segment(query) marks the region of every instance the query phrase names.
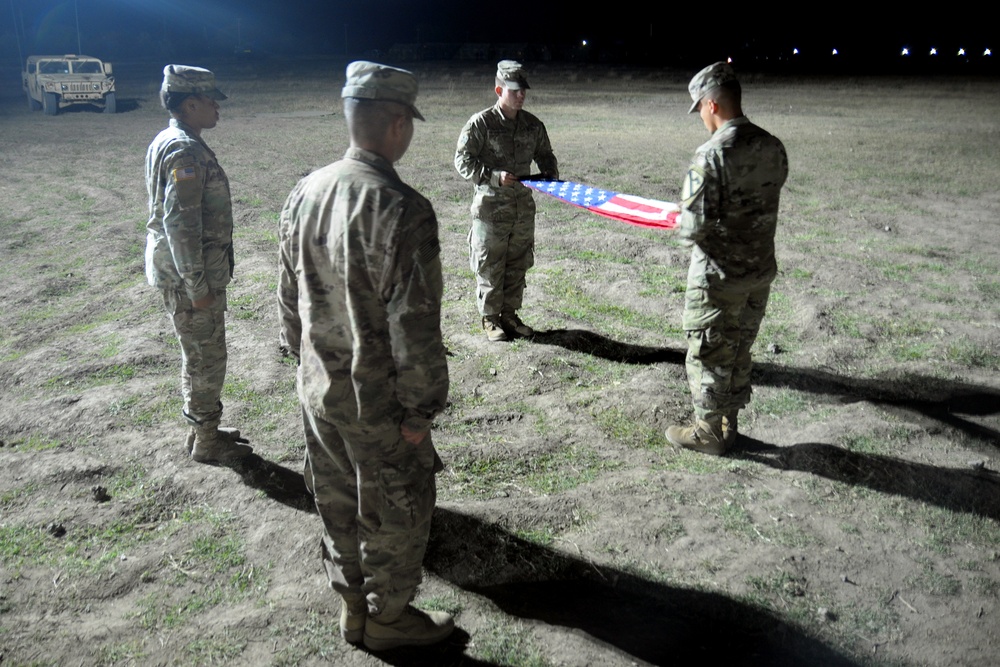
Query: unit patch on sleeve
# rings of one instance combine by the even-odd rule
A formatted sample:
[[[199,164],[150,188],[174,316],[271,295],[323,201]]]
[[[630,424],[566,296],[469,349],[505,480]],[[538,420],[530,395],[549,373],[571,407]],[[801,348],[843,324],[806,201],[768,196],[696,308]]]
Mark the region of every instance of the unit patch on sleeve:
[[[700,194],[705,185],[705,175],[703,169],[696,165],[692,165],[684,179],[681,196],[682,202],[686,207],[695,197]]]

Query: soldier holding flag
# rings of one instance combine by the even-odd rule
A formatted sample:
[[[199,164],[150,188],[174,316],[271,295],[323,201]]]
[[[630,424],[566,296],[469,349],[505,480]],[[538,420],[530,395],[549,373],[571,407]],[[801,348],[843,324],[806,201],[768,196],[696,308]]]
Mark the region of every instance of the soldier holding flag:
[[[699,71],[688,85],[693,102],[689,113],[699,112],[711,138],[697,150],[683,185],[678,236],[692,249],[683,317],[688,344],[686,367],[694,405],[694,424],[667,428],[666,437],[674,445],[714,455],[723,454],[736,439],[739,412],[750,399],[751,349],[765,313],[771,284],[777,272],[774,243],[780,192],[788,173],[788,160],[781,141],[749,121],[742,111],[740,85],[731,66],[720,61]]]
[[[530,175],[532,160],[546,179],[558,179],[558,168],[545,127],[539,119],[523,109],[528,84],[522,64],[511,59],[498,62],[494,89],[498,99],[494,106],[476,114],[466,123],[459,137],[454,162],[458,173],[475,184],[472,212],[473,221],[469,236],[470,264],[477,280],[477,306],[489,341],[504,341],[513,336],[531,336],[535,332],[516,315],[522,304],[526,272],[533,265],[535,204],[530,190],[519,181]]]

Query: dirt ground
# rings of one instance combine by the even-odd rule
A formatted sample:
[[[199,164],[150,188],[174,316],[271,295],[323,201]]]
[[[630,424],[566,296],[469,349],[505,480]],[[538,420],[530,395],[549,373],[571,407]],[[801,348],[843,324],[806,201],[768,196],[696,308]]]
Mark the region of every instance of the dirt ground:
[[[156,99],[162,63],[118,63],[118,115],[71,109],[53,118],[29,111],[13,71],[0,71],[0,283],[0,663],[16,665],[625,665],[693,663],[743,665],[996,665],[1000,648],[1000,379],[999,119],[967,110],[997,108],[996,81],[812,80],[748,77],[746,92],[753,119],[785,140],[791,160],[778,247],[782,271],[756,351],[755,392],[735,452],[719,459],[670,450],[661,432],[689,417],[680,318],[688,253],[665,234],[612,223],[539,196],[536,253],[523,315],[538,331],[534,339],[490,344],[477,323],[466,242],[470,188],[450,166],[456,137],[467,116],[491,103],[489,66],[421,66],[423,123],[399,173],[432,200],[440,220],[446,284],[444,322],[452,385],[449,409],[438,419],[433,436],[445,465],[419,602],[455,613],[459,630],[443,647],[378,655],[343,644],[336,632],[338,604],[326,585],[319,557],[319,522],[301,479],[302,442],[292,366],[278,354],[275,298],[278,210],[297,178],[339,157],[346,145],[338,101],[343,62],[258,63],[210,63],[229,96],[218,127],[204,134],[231,179],[235,202],[237,273],[230,294],[226,422],[244,429],[256,456],[232,467],[195,464],[185,457],[177,377],[179,350],[156,294],[144,281],[144,151],[167,120]],[[696,118],[684,116],[687,72],[661,72],[539,67],[527,107],[546,121],[566,178],[675,202],[688,157],[706,137]],[[877,103],[889,92],[900,105],[890,123]]]

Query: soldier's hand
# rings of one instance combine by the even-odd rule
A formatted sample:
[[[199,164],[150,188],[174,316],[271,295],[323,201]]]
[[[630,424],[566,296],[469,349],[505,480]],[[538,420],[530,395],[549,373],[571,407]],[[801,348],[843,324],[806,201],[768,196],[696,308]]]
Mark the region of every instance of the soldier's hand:
[[[414,445],[418,445],[425,439],[430,429],[418,431],[409,428],[401,424],[400,429],[401,434],[405,442]]]
[[[215,298],[214,293],[210,292],[205,296],[200,299],[192,301],[192,304],[195,309],[205,309],[210,307],[215,304]]]
[[[510,187],[517,183],[518,181],[517,177],[513,174],[509,172],[505,171],[500,171],[499,181],[501,186]]]

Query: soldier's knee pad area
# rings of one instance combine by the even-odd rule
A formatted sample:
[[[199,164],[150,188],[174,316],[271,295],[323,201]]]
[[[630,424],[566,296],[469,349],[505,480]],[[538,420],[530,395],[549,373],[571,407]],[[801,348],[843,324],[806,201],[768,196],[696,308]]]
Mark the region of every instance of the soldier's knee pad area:
[[[203,341],[211,339],[215,333],[216,327],[216,318],[212,310],[193,310],[186,313],[178,314],[175,321],[178,323],[178,332],[197,340]]]
[[[686,336],[689,349],[689,356],[706,364],[710,364],[714,362],[722,362],[734,358],[739,345],[739,331],[735,332],[713,327],[714,328],[687,331]]]

